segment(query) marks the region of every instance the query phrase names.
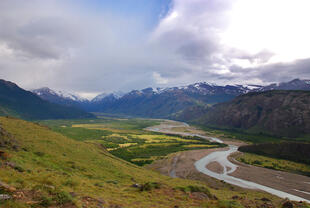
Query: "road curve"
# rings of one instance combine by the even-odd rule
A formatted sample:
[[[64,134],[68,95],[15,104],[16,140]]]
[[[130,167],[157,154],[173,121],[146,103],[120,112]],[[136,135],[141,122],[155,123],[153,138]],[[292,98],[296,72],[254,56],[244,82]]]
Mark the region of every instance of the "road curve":
[[[287,198],[291,200],[298,201],[305,201],[310,203],[310,200],[304,199],[304,198],[275,189],[259,184],[232,176],[228,175],[232,173],[239,167],[237,165],[232,163],[228,160],[228,156],[233,153],[238,151],[238,147],[233,145],[229,145],[229,149],[225,151],[218,151],[211,153],[199,160],[195,162],[195,168],[200,172],[211,177],[221,180],[225,181],[227,183],[238,186],[243,188],[254,189],[258,189],[269,193],[277,196],[281,198]],[[146,128],[146,130],[164,133],[173,134],[177,134],[185,136],[198,136],[209,140],[213,142],[223,143],[223,141],[217,138],[211,137],[207,137],[203,135],[190,133],[173,131],[172,128],[181,127],[188,127],[188,124],[184,123],[176,122],[172,125],[166,125],[162,126],[162,125],[151,127]],[[223,173],[217,173],[210,170],[205,167],[212,162],[216,162],[220,164],[223,168]],[[172,177],[176,177],[174,172],[170,174]]]

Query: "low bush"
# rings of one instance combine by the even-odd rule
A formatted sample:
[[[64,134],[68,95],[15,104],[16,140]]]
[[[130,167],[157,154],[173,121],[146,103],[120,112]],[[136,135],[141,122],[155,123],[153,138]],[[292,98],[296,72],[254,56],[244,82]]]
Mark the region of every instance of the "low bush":
[[[189,185],[191,186],[181,187],[180,187],[175,188],[184,192],[189,193],[198,192],[206,194],[207,196],[211,198],[213,197],[209,190],[206,187],[202,186],[195,186]]]
[[[73,200],[71,195],[66,192],[62,191],[55,193],[55,196],[53,198],[57,203],[58,205],[62,205],[68,203],[72,203]]]
[[[234,201],[226,201],[222,200],[224,201],[219,201],[218,203],[218,207],[221,208],[243,208],[243,206],[238,203]]]
[[[159,189],[161,185],[159,183],[155,182],[148,182],[146,183],[142,185],[141,184],[140,191],[150,191],[154,189]]]

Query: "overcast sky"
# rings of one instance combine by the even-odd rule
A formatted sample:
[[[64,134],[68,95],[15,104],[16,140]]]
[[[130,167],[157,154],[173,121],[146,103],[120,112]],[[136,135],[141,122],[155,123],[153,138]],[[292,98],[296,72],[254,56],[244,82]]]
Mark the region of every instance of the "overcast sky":
[[[54,89],[75,92],[84,96],[91,97],[101,92],[124,91],[153,87],[179,86],[201,81],[222,84],[266,84],[272,82],[288,81],[295,78],[310,79],[310,35],[309,18],[310,0],[86,0],[0,0],[0,78],[12,81],[27,89],[32,89],[46,86]]]

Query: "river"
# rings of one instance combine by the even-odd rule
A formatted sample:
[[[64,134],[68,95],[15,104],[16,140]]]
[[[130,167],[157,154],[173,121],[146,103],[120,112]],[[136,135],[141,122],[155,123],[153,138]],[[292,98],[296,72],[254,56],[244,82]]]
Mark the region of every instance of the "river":
[[[282,198],[287,198],[291,200],[298,201],[305,201],[310,203],[310,200],[305,199],[282,191],[278,190],[259,184],[228,175],[232,173],[237,169],[238,165],[232,163],[228,160],[228,156],[233,153],[238,151],[238,147],[233,145],[229,145],[229,149],[225,151],[216,151],[207,155],[194,163],[195,166],[198,171],[204,174],[230,184],[249,189],[256,189],[264,191]],[[208,137],[203,135],[183,132],[173,131],[172,128],[184,127],[188,127],[188,124],[184,123],[176,122],[171,125],[161,125],[154,127],[150,127],[146,130],[166,133],[170,133],[182,135],[187,136],[196,136],[201,137],[213,142],[224,143],[221,139],[212,137]],[[210,170],[205,167],[212,162],[216,162],[220,164],[223,168],[223,173],[217,173]]]

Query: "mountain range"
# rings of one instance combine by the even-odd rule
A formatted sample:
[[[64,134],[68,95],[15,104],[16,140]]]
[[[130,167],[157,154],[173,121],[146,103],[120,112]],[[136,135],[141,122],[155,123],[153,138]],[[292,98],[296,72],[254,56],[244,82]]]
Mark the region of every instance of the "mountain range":
[[[310,104],[310,80],[305,80],[296,79],[289,82],[265,86],[253,85],[232,85],[220,86],[203,82],[182,87],[162,88],[148,88],[141,90],[134,90],[124,95],[120,93],[102,94],[90,101],[82,98],[76,95],[59,91],[54,91],[48,88],[43,88],[35,90],[31,92],[22,89],[15,84],[4,80],[0,80],[0,115],[9,115],[25,119],[57,119],[86,118],[95,117],[90,112],[101,112],[109,114],[155,118],[166,118],[195,123],[206,126],[220,128],[239,129],[257,133],[265,133],[283,137],[296,137],[310,134],[310,112],[309,108]]]
[[[8,115],[30,120],[37,119],[60,119],[83,118],[89,118],[94,117],[93,115],[75,107],[55,104],[42,99],[34,93],[25,90],[19,87],[15,84],[11,82],[3,80],[0,80],[0,115],[4,116]]]
[[[243,95],[252,92],[262,92],[272,90],[310,90],[310,80],[306,80],[294,79],[293,81],[276,84],[271,84],[266,86],[256,85],[231,85],[221,86],[204,82],[197,83],[181,87],[161,88],[148,88],[140,90],[136,90],[126,93],[103,93],[91,100],[82,99],[75,95],[56,91],[46,88],[37,89],[32,91],[43,99],[56,104],[78,107],[89,112],[100,112],[112,114],[116,114],[136,116],[156,118],[169,118],[174,115],[194,106],[196,107],[205,107],[224,102],[230,101],[239,95]]]

